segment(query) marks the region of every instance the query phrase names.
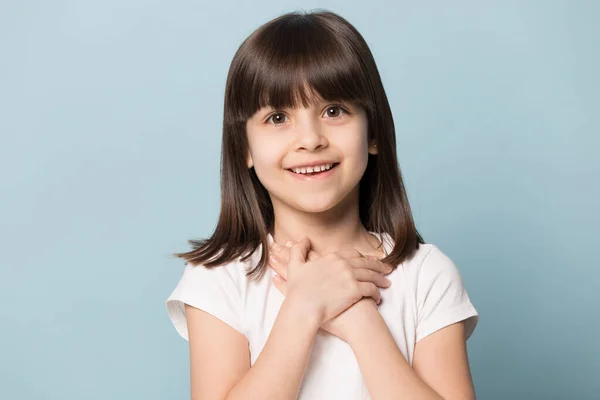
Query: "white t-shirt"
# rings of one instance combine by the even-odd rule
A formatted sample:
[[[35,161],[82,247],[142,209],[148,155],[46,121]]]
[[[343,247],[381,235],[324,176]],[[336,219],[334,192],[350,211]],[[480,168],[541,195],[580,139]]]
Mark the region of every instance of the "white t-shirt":
[[[478,314],[465,291],[460,274],[453,261],[433,244],[422,244],[412,257],[405,261],[386,277],[392,281],[391,287],[381,289],[382,299],[379,310],[404,357],[412,364],[415,345],[419,340],[448,325],[465,320],[465,335],[468,340],[478,323]],[[267,340],[284,298],[272,281],[274,272],[270,267],[261,282],[256,285],[245,276],[245,272],[258,261],[262,250],[260,246],[246,262],[235,261],[212,269],[187,264],[179,283],[166,301],[168,313],[177,331],[184,339],[188,340],[184,303],[205,311],[226,323],[244,335],[248,341],[252,365],[255,363]],[[359,400],[369,399],[368,391],[351,347],[344,341],[320,329],[315,340],[299,393],[298,399],[334,399]],[[393,238],[388,234],[373,233],[379,240],[383,240],[385,255],[389,254],[393,247]]]

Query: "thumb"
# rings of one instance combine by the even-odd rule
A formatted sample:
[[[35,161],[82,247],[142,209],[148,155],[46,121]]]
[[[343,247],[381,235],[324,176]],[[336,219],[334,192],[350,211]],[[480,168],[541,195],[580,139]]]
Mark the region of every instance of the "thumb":
[[[290,256],[289,258],[290,262],[298,262],[305,263],[307,258],[308,253],[310,248],[310,241],[308,237],[304,237],[290,249]]]

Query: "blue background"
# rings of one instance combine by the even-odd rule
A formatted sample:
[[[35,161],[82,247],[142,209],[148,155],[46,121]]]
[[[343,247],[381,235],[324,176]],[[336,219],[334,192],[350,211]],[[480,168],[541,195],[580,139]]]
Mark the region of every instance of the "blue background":
[[[397,128],[399,158],[417,224],[427,242],[434,243],[455,261],[482,319],[468,346],[478,399],[594,399],[600,391],[600,333],[599,186],[600,3],[595,1],[246,1],[230,2],[112,0],[96,1],[3,1],[0,9],[0,399],[183,399],[189,396],[188,348],[169,322],[164,303],[182,273],[184,263],[170,254],[188,249],[187,240],[209,235],[219,213],[219,170],[223,93],[229,63],[242,40],[261,24],[286,11],[326,8],[341,14],[358,28],[374,52],[392,108]]]

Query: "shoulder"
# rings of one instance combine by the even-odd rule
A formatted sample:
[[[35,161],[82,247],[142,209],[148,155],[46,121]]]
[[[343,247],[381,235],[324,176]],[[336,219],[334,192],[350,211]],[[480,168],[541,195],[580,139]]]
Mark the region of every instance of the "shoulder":
[[[417,341],[433,332],[451,324],[461,321],[465,321],[464,338],[468,339],[473,332],[478,321],[478,314],[467,292],[460,272],[457,266],[451,258],[435,245],[430,244],[418,266],[416,276],[416,301],[418,313]]]
[[[186,263],[174,289],[168,297],[166,301],[167,310],[178,332],[186,339],[188,338],[185,305],[189,305],[207,312],[220,319],[237,330],[243,333],[243,310],[247,295],[250,280],[246,273],[260,257],[253,254],[247,260],[243,261],[239,258],[219,266],[211,267],[191,262]]]
[[[186,263],[183,271],[184,275],[188,274],[192,276],[209,276],[214,275],[214,277],[228,277],[237,282],[241,280],[245,275],[245,269],[249,262],[243,262],[239,259],[236,259],[221,265],[212,267],[208,267],[202,264],[190,262]]]
[[[427,243],[425,244],[420,244],[417,250],[398,267],[402,268],[405,272],[418,275],[444,271],[448,272],[452,272],[456,270],[456,266],[452,259],[437,246],[435,244]]]
[[[260,246],[248,257],[239,257],[226,263],[216,266],[208,267],[202,264],[191,262],[186,263],[181,273],[179,281],[174,292],[191,292],[195,295],[201,292],[208,292],[212,293],[221,292],[227,293],[230,296],[240,299],[244,297],[251,282],[251,280],[248,274],[259,262],[262,250]]]
[[[397,266],[405,270],[410,269],[418,270],[421,266],[423,262],[432,251],[440,251],[435,245],[426,243],[426,244],[420,243],[417,249],[402,262],[402,263]],[[376,237],[382,241],[386,255],[387,254],[391,253],[394,247],[395,243],[393,236],[387,232],[381,233],[372,232]]]
[[[256,266],[260,259],[262,252],[262,247],[260,244],[254,252],[247,258],[242,256],[220,265],[212,267],[208,267],[202,264],[187,262],[184,269],[184,275],[187,274],[200,276],[211,275],[228,277],[239,283],[244,283],[247,279],[246,273]]]

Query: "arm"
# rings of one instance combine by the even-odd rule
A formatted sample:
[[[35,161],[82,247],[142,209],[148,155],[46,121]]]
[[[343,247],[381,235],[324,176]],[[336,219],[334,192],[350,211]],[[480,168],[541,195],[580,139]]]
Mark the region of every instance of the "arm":
[[[190,351],[192,358],[190,362],[191,372],[192,399],[225,399],[230,400],[245,399],[296,399],[316,334],[319,328],[319,321],[306,310],[303,305],[292,298],[286,298],[280,310],[264,348],[255,363],[251,368],[247,343],[243,335],[216,318],[208,314],[199,317],[200,310],[188,312],[190,321],[189,329]],[[206,323],[208,319],[214,319],[212,323]],[[196,323],[200,318],[205,321]]]
[[[379,313],[374,302],[366,302],[365,307],[375,308],[361,314],[361,325],[363,329],[355,330],[349,338],[349,343],[353,350],[372,399],[412,399],[437,399],[475,399],[469,369],[463,330],[464,323],[457,323],[441,329],[418,342],[414,349],[413,370],[400,351],[385,322]]]
[[[227,400],[242,399],[296,399],[320,322],[304,308],[302,304],[291,298],[285,299],[277,317],[265,346],[254,365],[249,371],[227,396]]]

